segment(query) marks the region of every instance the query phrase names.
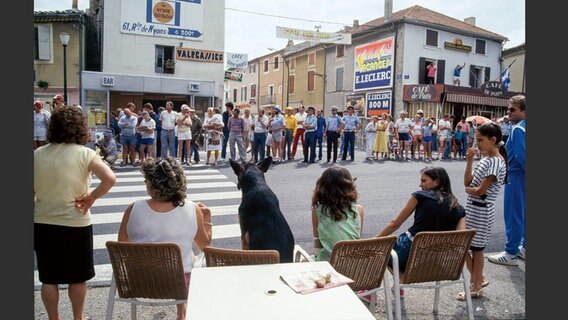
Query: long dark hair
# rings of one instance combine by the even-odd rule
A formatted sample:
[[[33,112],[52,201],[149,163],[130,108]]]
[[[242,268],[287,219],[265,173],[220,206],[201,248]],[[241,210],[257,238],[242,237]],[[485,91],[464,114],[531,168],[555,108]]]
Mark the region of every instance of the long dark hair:
[[[431,190],[439,193],[440,203],[444,198],[448,198],[450,201],[450,209],[454,209],[459,206],[459,202],[453,193],[451,187],[451,182],[448,174],[446,170],[442,167],[436,167],[430,166],[422,169],[419,173],[426,175],[435,181],[438,181],[438,186]]]
[[[322,204],[322,214],[330,216],[335,221],[339,221],[347,218],[347,212],[351,211],[354,218],[358,213],[351,210],[352,203],[357,201],[358,197],[358,192],[356,188],[355,182],[350,173],[345,167],[334,166],[325,170],[317,180],[312,197],[312,206],[315,207]]]

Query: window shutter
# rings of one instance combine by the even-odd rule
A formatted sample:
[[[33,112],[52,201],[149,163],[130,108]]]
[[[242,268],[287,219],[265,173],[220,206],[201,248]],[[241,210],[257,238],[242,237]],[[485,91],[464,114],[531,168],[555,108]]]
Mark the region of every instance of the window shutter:
[[[50,46],[51,41],[50,39],[51,35],[50,31],[50,27],[45,25],[38,25],[38,54],[39,60],[51,60],[51,54],[50,56],[51,51]]]
[[[476,69],[475,65],[470,65],[469,80],[469,84],[471,88],[475,88]]]
[[[485,67],[485,71],[484,78],[485,82],[490,81],[491,76],[490,75],[490,71],[491,71],[490,67]]]
[[[335,89],[336,91],[340,91],[343,90],[343,76],[344,70],[343,68],[340,68],[336,69],[336,84]]]
[[[420,57],[419,60],[419,67],[418,80],[418,84],[423,84],[427,83],[426,74],[426,58],[422,57]]]
[[[437,78],[435,83],[445,84],[445,60],[437,60]]]

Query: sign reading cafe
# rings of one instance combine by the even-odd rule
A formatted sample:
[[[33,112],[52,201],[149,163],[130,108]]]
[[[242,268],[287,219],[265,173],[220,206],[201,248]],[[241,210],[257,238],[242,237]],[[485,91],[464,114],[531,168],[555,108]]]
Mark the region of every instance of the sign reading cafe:
[[[393,80],[394,46],[394,37],[390,37],[375,42],[366,44],[355,48],[354,75],[354,91],[386,88],[392,87]]]
[[[121,0],[121,6],[120,29],[121,33],[184,39],[188,40],[203,41],[203,9],[202,0]]]

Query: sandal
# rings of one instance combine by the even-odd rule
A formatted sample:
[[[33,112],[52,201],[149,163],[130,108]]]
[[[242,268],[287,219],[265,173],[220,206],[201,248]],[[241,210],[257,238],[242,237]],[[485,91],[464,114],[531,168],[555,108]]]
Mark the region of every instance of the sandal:
[[[487,287],[490,283],[484,276],[482,283],[482,288]]]
[[[474,292],[470,292],[471,299],[480,298],[483,296],[483,289],[478,290],[480,291]],[[456,299],[459,301],[466,301],[465,292],[461,292],[457,294]]]

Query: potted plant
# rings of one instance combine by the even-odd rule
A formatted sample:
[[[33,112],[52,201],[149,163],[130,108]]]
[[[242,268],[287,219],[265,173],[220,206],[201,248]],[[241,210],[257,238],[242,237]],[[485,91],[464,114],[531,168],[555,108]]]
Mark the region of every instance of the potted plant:
[[[44,90],[48,88],[49,85],[47,81],[43,80],[38,80],[37,83],[38,87],[44,89]]]

